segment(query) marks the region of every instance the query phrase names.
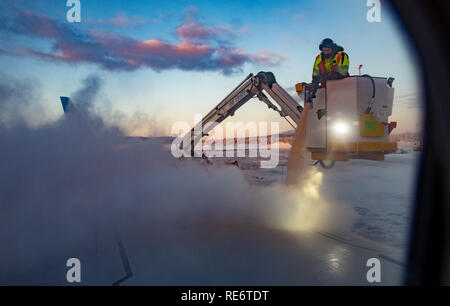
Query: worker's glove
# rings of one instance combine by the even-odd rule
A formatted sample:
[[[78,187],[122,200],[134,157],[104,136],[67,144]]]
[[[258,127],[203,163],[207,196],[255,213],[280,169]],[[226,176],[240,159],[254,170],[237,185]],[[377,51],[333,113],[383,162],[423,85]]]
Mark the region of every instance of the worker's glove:
[[[309,88],[308,95],[308,100],[312,101],[310,100],[316,97],[315,96],[317,90],[319,86],[319,77],[314,77],[312,82]]]
[[[322,83],[323,84],[326,80],[326,75],[320,75],[318,76],[314,76],[312,81],[309,94],[309,98],[310,100],[316,97],[316,93],[320,83]]]

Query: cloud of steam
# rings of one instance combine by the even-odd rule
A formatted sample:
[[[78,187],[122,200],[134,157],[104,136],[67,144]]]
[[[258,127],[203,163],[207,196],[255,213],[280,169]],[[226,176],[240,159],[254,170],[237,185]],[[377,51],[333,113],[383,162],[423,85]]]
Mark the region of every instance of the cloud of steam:
[[[83,117],[90,117],[90,126],[95,122],[98,129],[106,126],[109,128],[117,128],[121,130],[123,135],[132,136],[157,136],[164,135],[164,131],[160,121],[162,121],[160,117],[153,114],[148,114],[144,112],[136,111],[131,115],[125,113],[120,111],[111,109],[106,100],[99,103],[103,81],[97,74],[91,74],[82,80],[82,87],[78,90],[70,95],[71,100],[76,104],[77,111],[82,113]]]
[[[263,188],[253,195],[255,198],[250,199],[250,203],[260,203],[255,209],[256,214],[261,214],[262,219],[266,225],[274,228],[291,231],[318,231],[345,232],[350,230],[357,217],[356,212],[348,205],[328,199],[321,189],[322,179],[322,173],[318,172],[315,168],[308,170],[300,184],[295,186],[276,185]]]
[[[254,63],[268,65],[278,65],[285,57],[269,51],[264,51],[253,54],[233,46],[230,42],[235,36],[232,28],[216,27],[209,27],[196,20],[194,15],[188,14],[184,22],[176,28],[174,32],[179,42],[174,43],[159,39],[139,40],[126,36],[94,30],[87,32],[75,31],[73,27],[69,24],[48,16],[16,8],[12,8],[0,15],[0,32],[7,33],[10,38],[15,39],[15,34],[44,40],[51,43],[51,51],[43,50],[33,47],[17,46],[16,50],[0,50],[0,54],[5,54],[34,57],[49,60],[70,63],[90,63],[99,65],[101,68],[112,71],[130,71],[145,67],[158,71],[170,69],[177,69],[191,71],[220,71],[225,74],[241,71],[243,65],[247,63]],[[122,24],[125,18],[120,18]]]
[[[124,123],[125,131],[128,135],[149,136],[151,137],[156,136],[166,135],[168,133],[164,129],[159,121],[160,118],[154,114],[150,115],[146,113],[140,112],[134,112],[132,116],[127,118],[127,119]]]
[[[42,107],[39,102],[39,96],[38,85],[36,81],[26,80],[20,81],[11,79],[0,73],[0,124],[6,127],[10,127],[14,125],[18,122],[26,123],[28,125],[33,126],[37,124],[42,117]]]
[[[0,129],[0,142],[4,144],[0,153],[0,242],[2,249],[0,256],[0,281],[16,276],[38,264],[59,256],[72,257],[86,249],[91,248],[97,231],[119,231],[126,229],[137,236],[156,237],[162,232],[169,232],[181,227],[194,227],[228,225],[253,225],[291,231],[349,230],[355,214],[349,208],[336,204],[331,204],[320,196],[321,174],[312,172],[305,183],[294,188],[278,185],[266,187],[250,186],[239,169],[235,167],[204,166],[190,160],[176,161],[159,141],[154,141],[121,149],[122,135],[118,128],[96,127],[94,132],[86,134],[86,129],[63,119],[35,129],[20,124],[10,129]],[[75,96],[78,104],[87,106],[96,95],[100,83],[92,76],[86,80],[83,87]],[[94,126],[99,124],[100,118],[95,118]],[[87,125],[93,119],[88,117]]]
[[[102,83],[101,78],[96,75],[90,75],[83,80],[83,84],[82,88],[75,92],[71,97],[77,104],[77,108],[87,113],[91,110],[94,102],[98,96]]]

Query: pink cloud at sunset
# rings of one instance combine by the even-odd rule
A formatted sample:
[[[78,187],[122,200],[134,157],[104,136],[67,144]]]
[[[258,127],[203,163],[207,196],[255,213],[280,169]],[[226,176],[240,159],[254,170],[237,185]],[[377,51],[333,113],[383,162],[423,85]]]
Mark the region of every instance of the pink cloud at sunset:
[[[48,16],[18,9],[14,9],[10,17],[0,16],[0,30],[12,34],[47,40],[51,42],[51,49],[44,51],[18,45],[14,51],[7,51],[12,54],[70,63],[88,63],[95,64],[106,70],[115,71],[128,71],[143,68],[148,68],[158,71],[170,69],[176,69],[188,71],[219,71],[225,74],[241,71],[243,66],[248,63],[269,65],[277,65],[286,58],[278,53],[265,50],[257,52],[247,52],[241,48],[236,47],[231,42],[239,33],[234,33],[232,28],[222,27],[212,27],[204,25],[195,20],[195,16],[190,15],[174,30],[178,43],[155,38],[144,40],[140,40],[127,36],[93,29],[89,31],[76,31],[73,25],[60,21]],[[113,20],[118,25],[126,25],[131,21],[124,15],[119,15]]]

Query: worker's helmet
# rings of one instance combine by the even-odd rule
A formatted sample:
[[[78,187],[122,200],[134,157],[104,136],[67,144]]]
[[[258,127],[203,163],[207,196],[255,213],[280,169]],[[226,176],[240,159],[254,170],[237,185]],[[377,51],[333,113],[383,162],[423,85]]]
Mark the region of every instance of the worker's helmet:
[[[328,38],[325,39],[320,43],[319,48],[321,52],[324,47],[333,48],[334,44],[335,45],[332,39]]]

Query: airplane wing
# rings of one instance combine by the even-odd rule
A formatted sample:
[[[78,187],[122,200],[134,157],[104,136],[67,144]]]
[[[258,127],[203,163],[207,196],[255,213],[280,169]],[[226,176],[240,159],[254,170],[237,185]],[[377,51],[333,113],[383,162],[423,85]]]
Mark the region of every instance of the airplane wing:
[[[144,232],[139,238],[122,230],[119,245],[115,243],[113,235],[97,232],[92,241],[92,248],[82,253],[52,258],[45,262],[36,263],[32,268],[26,271],[16,271],[8,276],[4,275],[0,278],[0,283],[9,284],[70,285],[66,280],[66,260],[71,256],[77,256],[81,263],[82,273],[82,285],[184,285],[188,286],[199,285],[253,285],[257,286],[280,285],[397,285],[401,284],[405,266],[402,262],[402,253],[398,250],[380,245],[356,236],[342,236],[334,234],[311,232],[289,232],[249,226],[217,227],[207,228],[181,228],[147,236]],[[381,283],[368,283],[366,276],[371,267],[367,267],[367,261],[373,257],[380,261]]]

